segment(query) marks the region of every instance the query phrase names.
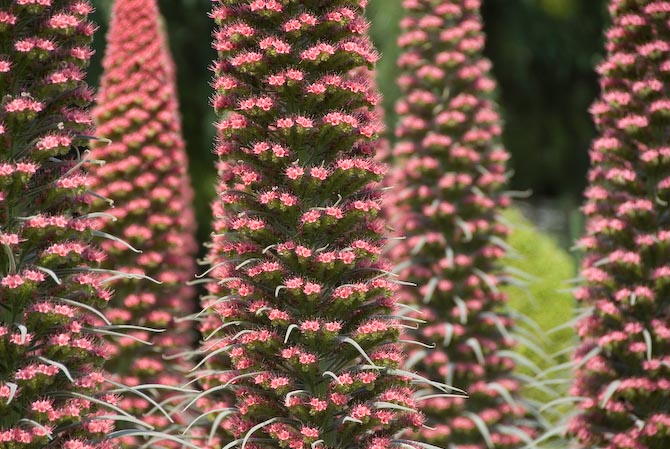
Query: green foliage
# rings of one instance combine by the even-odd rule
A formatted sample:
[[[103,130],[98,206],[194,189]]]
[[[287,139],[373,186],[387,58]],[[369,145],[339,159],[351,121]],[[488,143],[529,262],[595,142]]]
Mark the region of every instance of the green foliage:
[[[570,349],[574,347],[576,336],[571,326],[552,333],[548,332],[569,322],[573,317],[575,304],[572,294],[567,290],[569,286],[568,281],[576,276],[577,268],[575,261],[567,251],[563,250],[554,238],[538,229],[517,209],[508,209],[503,216],[510,224],[511,232],[508,238],[508,244],[515,250],[503,262],[504,266],[515,271],[524,272],[527,278],[524,286],[508,285],[505,290],[509,297],[509,307],[535,322],[541,331],[536,334],[544,336],[532,341],[536,344],[548,355],[558,354],[552,363],[533,352],[530,348],[521,344],[518,352],[537,365],[540,370],[547,370],[559,364],[570,362]],[[533,388],[527,395],[541,403],[546,403],[557,398]],[[565,378],[570,375],[570,369],[552,372],[540,380]],[[567,383],[550,385],[560,395],[567,389]],[[520,369],[523,374],[532,375],[532,370]]]
[[[603,56],[603,29],[606,15],[605,0],[483,0],[482,5],[487,43],[486,53],[493,63],[493,71],[500,85],[501,103],[506,122],[504,136],[505,145],[513,155],[512,162],[515,172],[512,187],[522,189],[532,188],[538,196],[569,196],[578,201],[585,185],[585,175],[588,165],[588,149],[595,133],[588,111],[598,92],[596,73],[593,68]]]
[[[376,48],[381,54],[381,58],[377,66],[377,83],[383,95],[386,123],[389,130],[393,129],[397,118],[393,106],[401,95],[396,82],[398,74],[396,62],[400,53],[397,43],[397,38],[400,32],[399,22],[403,15],[402,0],[372,0],[369,5],[366,14],[371,23],[371,36]]]
[[[574,299],[571,293],[567,292],[567,281],[575,277],[577,270],[575,262],[569,253],[562,249],[553,237],[544,233],[537,228],[517,209],[506,210],[504,217],[510,221],[513,228],[507,242],[518,253],[505,259],[505,266],[514,268],[532,276],[526,289],[513,286],[506,287],[510,296],[510,306],[534,320],[546,332],[570,320],[574,306]],[[570,330],[555,333],[551,339],[552,347],[558,350],[566,348],[570,343],[574,332]]]

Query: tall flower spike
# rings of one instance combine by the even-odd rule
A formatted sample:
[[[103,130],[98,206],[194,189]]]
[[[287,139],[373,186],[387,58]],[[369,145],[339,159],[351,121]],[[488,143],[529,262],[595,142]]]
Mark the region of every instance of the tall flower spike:
[[[396,104],[399,118],[394,151],[395,167],[390,183],[395,189],[388,214],[396,219],[394,224],[399,236],[407,236],[389,251],[394,261],[403,266],[400,277],[419,286],[403,288],[403,299],[423,307],[419,318],[429,322],[411,335],[419,341],[436,345],[436,350],[414,352],[409,366],[430,378],[446,379],[447,383],[467,390],[471,398],[436,398],[423,400],[422,408],[432,429],[422,431],[422,437],[435,445],[463,449],[521,448],[534,435],[533,424],[526,421],[527,413],[518,396],[519,385],[512,372],[516,364],[505,353],[514,343],[505,330],[514,324],[503,308],[507,298],[497,289],[500,282],[498,262],[505,253],[501,242],[508,230],[496,219],[499,211],[510,203],[503,191],[507,184],[506,165],[508,155],[501,143],[501,122],[492,94],[496,86],[490,75],[490,62],[482,56],[485,38],[482,29],[479,0],[405,0],[399,44],[403,51],[398,62],[402,72],[398,80],[404,97]]]
[[[607,449],[646,449],[670,447],[670,249],[670,218],[667,212],[670,199],[670,150],[666,135],[670,127],[670,98],[668,88],[670,81],[670,2],[643,0],[610,1],[609,8],[613,23],[607,34],[607,59],[599,66],[602,94],[591,110],[600,135],[592,144],[591,167],[584,211],[587,217],[587,233],[580,243],[586,252],[582,272],[586,284],[577,290],[577,299],[592,309],[592,313],[578,323],[577,329],[582,342],[574,358],[578,368],[571,393],[584,400],[579,404],[580,414],[570,422],[570,431],[584,447],[601,447]]]
[[[183,367],[173,361],[166,362],[163,357],[183,350],[191,344],[188,323],[176,324],[173,317],[187,314],[192,310],[195,291],[185,283],[194,275],[196,244],[194,236],[195,222],[191,204],[193,197],[187,172],[187,162],[179,117],[174,66],[163,31],[160,27],[160,16],[156,0],[117,0],[114,6],[108,35],[101,86],[94,114],[98,136],[111,140],[109,145],[101,143],[95,146],[94,158],[106,160],[106,165],[95,170],[93,182],[99,194],[113,200],[116,207],[109,211],[117,220],[107,220],[102,230],[119,237],[142,251],[138,256],[120,241],[106,241],[104,248],[110,255],[104,266],[125,271],[138,271],[162,283],[158,284],[142,280],[125,279],[114,282],[115,296],[106,315],[113,324],[130,325],[167,330],[162,333],[139,332],[135,336],[153,344],[148,346],[130,338],[114,340],[114,351],[108,366],[124,385],[159,384],[173,386],[184,384]],[[124,408],[142,416],[154,406],[138,396],[122,400]],[[168,424],[166,416],[157,414],[146,421],[160,429]],[[155,399],[166,400],[164,391]]]
[[[0,265],[0,449],[35,449],[49,447],[68,449],[102,449],[112,447],[104,438],[114,430],[114,423],[107,417],[116,414],[99,405],[117,403],[115,395],[99,393],[105,377],[100,368],[108,351],[95,326],[96,309],[109,301],[111,295],[102,282],[96,267],[106,254],[92,244],[94,222],[88,215],[87,201],[89,180],[83,168],[87,135],[92,133],[88,108],[92,95],[84,81],[86,68],[91,52],[88,45],[96,27],[86,20],[92,9],[86,1],[24,0],[20,1],[0,0],[0,40],[3,54],[0,58],[0,243],[2,250]]]
[[[397,370],[403,358],[398,342],[399,321],[392,317],[395,305],[381,252],[383,226],[375,219],[379,206],[378,182],[385,170],[373,160],[375,139],[379,128],[372,111],[378,96],[370,95],[366,75],[351,70],[373,64],[377,58],[366,35],[367,25],[362,16],[365,0],[215,0],[217,62],[214,103],[221,115],[217,152],[221,159],[220,208],[213,250],[211,275],[219,284],[202,303],[209,314],[203,322],[202,370],[196,373],[206,390],[193,400],[213,419],[214,432],[225,438],[224,428],[234,436],[228,448],[352,448],[371,449],[408,447],[393,437],[401,428],[421,426],[422,416],[414,410],[410,378],[414,375]],[[232,392],[236,402],[227,411],[221,390]]]

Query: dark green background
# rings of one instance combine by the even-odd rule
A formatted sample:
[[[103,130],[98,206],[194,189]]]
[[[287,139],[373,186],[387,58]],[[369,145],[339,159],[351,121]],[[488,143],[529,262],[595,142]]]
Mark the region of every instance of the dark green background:
[[[560,217],[572,214],[580,202],[588,164],[588,147],[595,132],[587,110],[599,91],[593,68],[603,57],[603,35],[606,18],[605,0],[483,0],[484,28],[488,38],[486,52],[494,64],[494,72],[500,84],[499,97],[506,124],[504,140],[513,157],[512,165],[515,172],[513,187],[519,190],[533,189],[533,203],[557,211],[553,225],[568,240],[577,231],[564,229],[570,223]],[[214,116],[209,105],[211,74],[208,69],[214,54],[210,44],[212,24],[207,16],[211,0],[159,0],[167,24],[171,48],[178,66],[179,85],[184,131],[190,157],[193,182],[197,195],[196,208],[200,224],[199,239],[207,241],[210,220],[209,203],[213,197],[215,177],[213,159],[211,154]],[[401,0],[370,0],[369,12],[374,40],[383,57],[378,70],[379,85],[384,95],[389,125],[394,123],[393,103],[397,97],[395,60],[398,54],[395,43],[398,33],[398,22],[402,14]],[[99,77],[111,0],[92,0],[97,9],[94,19],[100,27],[95,40],[96,55],[92,63],[88,80],[95,86]]]

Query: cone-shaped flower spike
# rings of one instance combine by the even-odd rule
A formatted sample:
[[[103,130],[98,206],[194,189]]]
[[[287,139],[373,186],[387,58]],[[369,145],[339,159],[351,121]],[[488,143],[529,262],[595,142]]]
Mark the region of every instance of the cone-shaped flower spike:
[[[98,103],[94,111],[98,134],[111,140],[111,145],[97,145],[94,155],[105,159],[107,165],[95,171],[98,193],[113,200],[116,207],[109,212],[117,218],[105,228],[144,252],[137,257],[124,245],[118,242],[109,243],[110,260],[119,268],[137,263],[143,273],[159,281],[161,285],[128,281],[115,285],[117,302],[108,314],[111,320],[160,327],[172,327],[172,316],[175,312],[189,310],[194,291],[184,283],[193,276],[196,245],[193,234],[195,226],[191,205],[192,193],[187,173],[187,161],[180,127],[173,64],[161,29],[155,0],[117,0],[112,17]],[[159,352],[184,345],[186,335],[169,332],[153,339],[156,346],[149,358],[160,356]],[[130,370],[160,372],[165,367],[159,366],[140,368],[136,366]],[[130,352],[118,357],[121,364],[128,366]],[[134,364],[144,364],[140,357]]]
[[[614,23],[607,34],[607,60],[599,66],[602,94],[591,110],[600,135],[594,142],[591,152],[591,167],[584,211],[588,219],[587,234],[581,242],[586,252],[582,273],[586,284],[577,291],[577,298],[593,311],[577,325],[581,343],[576,356],[577,376],[572,393],[581,399],[580,414],[570,423],[570,429],[583,446],[611,449],[653,449],[670,447],[670,267],[670,218],[667,211],[670,198],[670,149],[666,135],[670,129],[670,1],[610,1],[609,9]]]
[[[227,447],[266,448],[380,449],[408,447],[393,437],[399,430],[420,425],[423,417],[414,411],[410,374],[397,370],[404,357],[398,345],[399,321],[392,317],[396,305],[386,276],[387,264],[380,257],[383,225],[376,218],[379,207],[378,182],[385,170],[372,160],[379,124],[373,121],[376,96],[370,94],[365,78],[351,73],[352,69],[373,65],[377,58],[365,34],[368,26],[362,17],[364,0],[216,0],[213,15],[219,25],[215,45],[220,57],[216,65],[215,104],[221,116],[217,152],[221,159],[220,207],[212,260],[219,262],[210,274],[219,282],[218,296],[206,298],[203,304],[210,314],[203,326],[205,337],[201,375],[207,389],[199,400],[200,407],[221,411],[221,388],[234,392],[236,400],[224,425],[238,439]]]
[[[111,446],[102,439],[113,430],[113,421],[97,416],[117,414],[98,406],[97,399],[112,405],[117,401],[113,395],[104,395],[93,401],[104,380],[101,366],[107,354],[104,341],[92,326],[98,314],[95,309],[105,305],[111,295],[101,282],[100,274],[95,270],[106,255],[92,244],[94,221],[88,216],[87,191],[89,180],[82,169],[87,135],[92,133],[88,107],[93,96],[83,80],[91,51],[88,46],[95,28],[86,18],[92,9],[86,1],[50,0],[1,0],[0,5],[0,41],[3,53],[0,60],[0,245],[2,252],[0,259],[0,449],[35,449],[49,447],[68,449],[103,449]]]
[[[93,156],[105,160],[107,164],[94,171],[96,192],[114,201],[115,208],[109,211],[117,220],[106,220],[104,231],[114,235],[142,251],[138,256],[120,241],[107,241],[105,248],[110,256],[104,266],[125,271],[137,271],[162,283],[128,279],[114,282],[115,296],[106,315],[113,324],[142,326],[154,329],[166,329],[164,333],[139,332],[134,336],[153,344],[149,346],[128,338],[114,341],[114,353],[107,367],[126,385],[148,384],[181,385],[186,382],[178,362],[164,360],[163,356],[181,351],[190,344],[188,323],[177,325],[172,318],[187,314],[193,308],[194,290],[185,284],[194,274],[196,245],[194,237],[195,223],[191,205],[192,193],[187,173],[187,163],[179,118],[174,66],[161,25],[156,0],[117,0],[114,5],[107,42],[101,86],[94,114],[98,136],[111,140],[110,144],[97,144]],[[122,402],[125,408],[141,416],[154,406],[138,396],[130,396]],[[167,424],[167,418],[158,413],[146,421],[160,428]],[[155,399],[165,400],[164,394]]]
[[[462,449],[515,448],[532,438],[533,431],[524,420],[527,414],[518,397],[519,385],[512,374],[515,364],[505,353],[513,343],[506,329],[512,325],[511,319],[501,311],[506,299],[498,289],[500,271],[497,262],[504,254],[506,227],[497,221],[497,215],[510,201],[503,191],[507,183],[506,164],[508,156],[501,143],[501,122],[492,95],[495,85],[490,75],[490,63],[482,54],[484,43],[479,0],[404,0],[405,15],[401,23],[403,33],[399,40],[403,53],[398,61],[402,72],[398,82],[404,95],[397,105],[399,123],[396,133],[398,141],[394,149],[395,168],[390,183],[394,188],[390,216],[394,217],[398,235],[408,237],[391,250],[392,257],[401,267],[401,278],[419,286],[402,288],[407,300],[421,306],[423,314],[417,317],[429,321],[413,336],[423,342],[437,345],[435,350],[419,351],[412,356],[410,367],[430,378],[441,380],[468,391],[470,398],[436,398],[422,401],[422,407],[433,430],[423,430],[422,437],[439,446]]]

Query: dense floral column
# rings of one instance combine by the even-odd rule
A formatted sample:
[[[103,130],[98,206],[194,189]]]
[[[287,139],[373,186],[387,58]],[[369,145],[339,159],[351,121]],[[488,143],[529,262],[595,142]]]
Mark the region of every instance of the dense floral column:
[[[105,305],[112,295],[101,282],[100,274],[94,271],[106,254],[92,244],[94,222],[88,215],[87,204],[89,179],[82,169],[87,136],[92,133],[88,108],[92,96],[83,79],[91,52],[88,46],[95,28],[86,18],[92,10],[87,1],[49,0],[0,0],[0,91],[2,95],[0,106],[0,319],[0,449],[34,448],[93,449],[110,448],[110,443],[102,440],[115,428],[113,422],[101,416],[118,414],[93,402],[94,396],[111,406],[117,401],[113,395],[97,395],[105,378],[101,366],[107,354],[104,341],[98,337],[99,328],[93,328],[97,308]]]
[[[576,356],[578,370],[572,394],[582,399],[579,415],[571,422],[570,429],[584,447],[601,447],[607,449],[658,449],[670,447],[670,235],[670,217],[667,212],[670,196],[670,152],[667,135],[670,130],[670,100],[668,88],[670,81],[670,1],[622,1],[611,1],[609,8],[614,23],[607,34],[607,60],[600,65],[602,96],[591,109],[601,136],[594,141],[591,153],[592,165],[584,210],[588,218],[586,237],[581,241],[586,253],[582,272],[586,283],[577,293],[577,297],[586,306],[594,307],[592,314],[580,322],[578,328],[581,344]]]
[[[369,94],[366,77],[350,73],[353,68],[373,65],[377,58],[365,34],[368,26],[362,17],[364,0],[227,0],[215,2],[213,16],[218,24],[215,46],[221,56],[216,65],[215,104],[221,116],[217,152],[221,159],[220,210],[213,251],[219,263],[210,274],[220,283],[217,295],[207,297],[202,305],[212,314],[204,324],[203,369],[199,374],[208,389],[200,396],[200,406],[208,407],[217,426],[226,412],[225,426],[237,439],[230,447],[253,449],[287,447],[294,449],[325,448],[385,449],[407,447],[393,437],[399,429],[420,425],[423,417],[414,411],[410,374],[397,370],[404,357],[398,344],[400,320],[393,317],[395,305],[381,252],[383,224],[375,218],[380,205],[378,183],[384,171],[373,159],[378,124],[372,120],[377,97]],[[234,393],[236,404],[227,411],[221,389]]]
[[[492,98],[495,84],[490,75],[491,64],[482,54],[485,39],[482,29],[479,0],[404,0],[405,15],[401,23],[403,34],[398,40],[403,52],[398,62],[402,72],[398,82],[404,95],[397,105],[399,117],[394,154],[395,169],[390,183],[394,188],[393,204],[389,213],[395,220],[398,235],[407,237],[390,251],[394,261],[399,264],[401,278],[419,286],[403,288],[403,295],[423,309],[419,318],[429,321],[413,337],[436,346],[435,350],[419,351],[412,356],[410,366],[430,378],[445,380],[449,384],[467,390],[471,398],[438,398],[425,400],[421,406],[434,430],[423,430],[422,435],[435,445],[461,449],[514,448],[523,446],[534,434],[525,419],[527,414],[518,397],[519,385],[511,373],[516,364],[504,354],[514,344],[506,330],[514,323],[502,310],[507,298],[497,288],[501,282],[498,261],[505,254],[503,241],[508,231],[497,219],[499,212],[510,203],[503,191],[507,184],[506,165],[509,156],[501,144],[501,120]]]
[[[111,140],[110,144],[97,144],[93,156],[107,163],[95,171],[94,183],[97,193],[114,201],[115,207],[109,211],[117,220],[107,220],[103,230],[120,238],[143,252],[139,256],[119,241],[107,241],[105,247],[109,255],[105,266],[119,270],[141,273],[162,283],[158,284],[143,280],[124,279],[112,283],[117,293],[105,315],[115,324],[128,324],[167,330],[159,334],[141,331],[133,335],[154,345],[150,346],[129,338],[114,341],[114,354],[108,364],[109,370],[118,375],[121,382],[130,385],[145,384],[181,385],[185,383],[184,368],[173,361],[165,361],[163,357],[183,350],[191,344],[188,323],[175,324],[174,318],[188,314],[194,306],[194,290],[186,284],[194,275],[196,245],[194,237],[195,222],[191,204],[193,197],[187,172],[187,162],[179,117],[174,66],[159,19],[158,7],[155,0],[117,0],[113,8],[100,91],[94,114],[98,136]],[[124,399],[123,406],[140,416],[154,407],[139,396]],[[167,418],[158,413],[147,421],[160,427],[167,425]]]

